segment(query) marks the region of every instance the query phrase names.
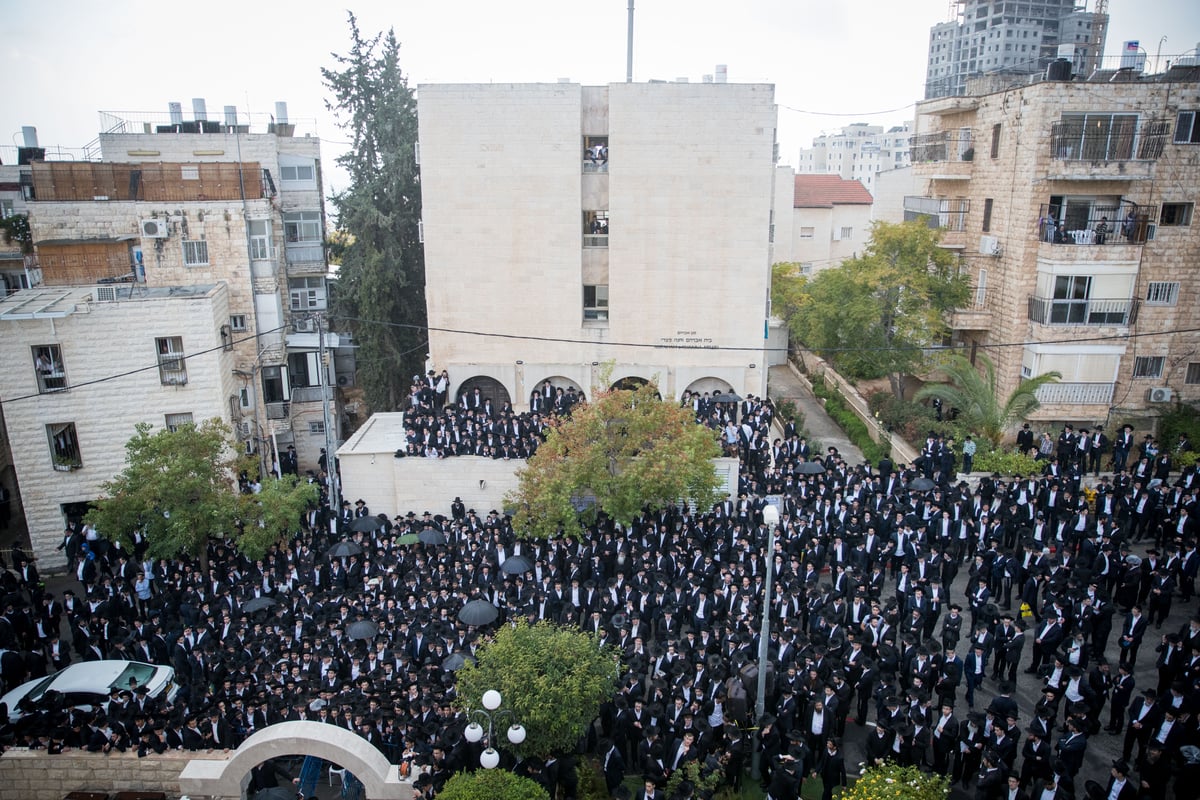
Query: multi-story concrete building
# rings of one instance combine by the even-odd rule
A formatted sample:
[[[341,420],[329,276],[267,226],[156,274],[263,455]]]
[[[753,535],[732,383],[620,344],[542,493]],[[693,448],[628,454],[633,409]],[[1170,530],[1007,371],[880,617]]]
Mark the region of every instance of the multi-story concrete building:
[[[813,140],[813,148],[801,148],[796,174],[834,174],[848,180],[857,180],[870,192],[874,191],[875,175],[880,171],[901,168],[909,164],[909,140],[912,130],[911,121],[886,130],[882,127],[858,123],[844,127],[838,133],[819,136]]]
[[[1195,188],[1200,180],[1200,68],[1187,60],[1161,75],[1098,73],[1092,80],[1044,81],[1005,91],[935,99],[918,104],[917,134],[913,140],[912,193],[903,199],[906,217],[925,219],[945,230],[944,245],[958,249],[977,289],[972,306],[953,315],[954,337],[972,352],[981,347],[997,365],[1002,394],[1012,390],[1021,377],[1057,370],[1063,381],[1040,390],[1042,420],[1145,423],[1176,400],[1200,401],[1200,338],[1193,323],[1200,314],[1200,276],[1194,268],[1200,237],[1194,218]]]
[[[297,136],[281,104],[270,123],[254,124],[228,106],[222,123],[207,119],[203,101],[194,101],[195,119],[185,122],[176,104],[167,115],[102,115],[102,134],[79,161],[33,160],[23,186],[38,270],[33,287],[16,293],[0,319],[5,357],[14,367],[0,381],[3,397],[30,394],[23,385],[32,374],[50,375],[35,393],[41,406],[70,408],[55,413],[74,427],[88,456],[82,470],[54,470],[34,453],[17,453],[14,443],[45,432],[8,408],[6,421],[35,551],[63,529],[63,514],[76,512],[120,466],[134,420],[169,425],[169,415],[189,413],[194,420],[215,416],[230,423],[248,451],[258,451],[267,470],[274,454],[294,444],[301,469],[314,469],[327,440],[337,443],[338,412],[325,412],[336,392],[335,350],[346,341],[325,331],[325,362],[321,362],[321,336],[327,292],[319,140],[311,135]],[[188,396],[171,407],[117,385],[80,380],[83,365],[92,377],[143,368],[164,370],[163,384],[179,376],[175,391]],[[183,304],[164,302],[169,297],[193,298],[198,294],[217,298],[187,333],[168,334]],[[218,379],[191,374],[192,353],[210,346],[211,336],[224,353]],[[98,321],[119,317],[130,322],[124,342]],[[155,330],[153,359],[132,344]],[[220,311],[208,337],[209,311]],[[113,403],[124,403],[125,414],[112,414]],[[108,303],[126,308],[124,316],[108,309]],[[42,478],[60,486],[60,493],[40,483]],[[51,320],[30,330],[29,320]],[[65,360],[70,366],[66,377],[58,366]],[[36,310],[51,298],[50,312]]]
[[[790,168],[780,167],[777,179],[777,193],[791,181],[792,187],[792,214],[781,213],[777,215],[773,239],[773,262],[796,262],[802,274],[810,275],[862,252],[870,238],[873,198],[859,181],[844,179],[836,175],[792,175]],[[776,207],[785,207],[786,199],[777,197]]]
[[[544,381],[589,392],[612,383],[656,380],[662,395],[675,398],[687,389],[766,393],[765,335],[768,309],[776,112],[772,86],[760,84],[615,83],[602,87],[560,83],[513,85],[422,85],[418,93],[422,200],[431,362],[451,375],[451,399],[478,386],[498,404],[507,400],[520,409]],[[607,382],[600,385],[606,362],[613,362]]]
[[[964,94],[967,79],[982,74],[1027,75],[1042,72],[1061,53],[1071,60],[1075,71],[1089,74],[1095,69],[1104,50],[1108,20],[1107,14],[1086,11],[1080,0],[1034,0],[1020,3],[991,0],[951,0],[953,19],[933,26],[930,33],[925,94],[926,99]]]

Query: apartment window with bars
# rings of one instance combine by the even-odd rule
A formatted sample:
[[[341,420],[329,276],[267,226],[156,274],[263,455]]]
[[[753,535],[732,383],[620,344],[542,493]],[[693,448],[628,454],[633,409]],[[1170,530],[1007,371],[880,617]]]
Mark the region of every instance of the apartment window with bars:
[[[183,243],[184,262],[186,266],[200,266],[209,264],[207,242],[202,238],[198,240],[184,240]]]
[[[187,377],[184,351],[181,337],[160,337],[155,340],[160,374],[160,380],[163,385],[183,385],[187,383]]]
[[[1161,356],[1140,356],[1135,358],[1132,377],[1135,379],[1156,379],[1161,378],[1165,362],[1165,357]]]
[[[323,421],[309,421],[309,430],[311,435],[325,435],[325,426]]]
[[[39,392],[43,394],[65,391],[68,387],[60,345],[42,345],[33,347],[33,355],[35,371]]]
[[[171,432],[176,432],[180,426],[187,424],[193,424],[193,414],[189,412],[183,413],[165,414],[165,428]]]
[[[82,463],[78,439],[74,422],[65,423],[54,423],[46,425],[46,429],[51,459],[55,469],[61,471],[69,471],[82,467]]]
[[[284,224],[285,240],[290,243],[305,242],[320,242],[322,237],[320,211],[298,211],[285,213],[283,217]]]
[[[239,314],[237,315],[231,315],[229,319],[230,330],[236,332],[243,332],[247,330],[247,320],[246,315]]]
[[[1148,284],[1146,299],[1146,303],[1150,305],[1175,306],[1177,302],[1180,282],[1155,281]]]

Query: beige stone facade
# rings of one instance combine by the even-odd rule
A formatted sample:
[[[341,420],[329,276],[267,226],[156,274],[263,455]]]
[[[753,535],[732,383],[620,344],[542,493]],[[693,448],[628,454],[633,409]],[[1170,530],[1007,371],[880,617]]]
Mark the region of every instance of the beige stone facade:
[[[618,84],[590,87],[564,83],[507,85],[428,85],[419,87],[420,152],[431,365],[450,370],[452,400],[460,390],[480,384],[496,401],[527,408],[530,393],[545,380],[590,392],[625,378],[655,380],[664,396],[676,397],[689,388],[722,389],[759,395],[765,393],[770,241],[775,174],[773,149],[776,112],[771,85],[705,84]]]
[[[1142,424],[1179,401],[1200,401],[1200,335],[1193,330],[1200,298],[1200,280],[1194,267],[1200,241],[1200,222],[1192,217],[1195,189],[1200,182],[1200,137],[1191,131],[1200,110],[1200,74],[1195,68],[1178,68],[1168,75],[1129,78],[1101,72],[1094,81],[1045,81],[1003,91],[921,102],[912,152],[912,194],[902,200],[905,218],[924,218],[945,230],[944,245],[958,249],[976,290],[972,305],[953,316],[955,342],[987,353],[998,366],[1002,392],[1008,393],[1022,377],[1057,369],[1063,376],[1061,384],[1043,388],[1037,420]]]

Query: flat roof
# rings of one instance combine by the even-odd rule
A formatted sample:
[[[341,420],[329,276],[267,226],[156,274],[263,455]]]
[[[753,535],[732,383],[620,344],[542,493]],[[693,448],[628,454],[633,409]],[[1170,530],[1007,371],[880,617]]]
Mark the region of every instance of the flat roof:
[[[372,415],[337,451],[337,456],[372,454],[385,454],[392,457],[396,450],[404,450],[407,446],[403,412],[379,412]]]
[[[82,311],[84,306],[94,302],[114,302],[97,300],[95,295],[98,288],[113,288],[118,292],[115,301],[162,299],[192,299],[209,295],[216,288],[217,284],[176,287],[148,287],[142,284],[126,283],[113,283],[104,287],[90,286],[37,287],[20,291],[0,299],[0,321],[63,318]]]

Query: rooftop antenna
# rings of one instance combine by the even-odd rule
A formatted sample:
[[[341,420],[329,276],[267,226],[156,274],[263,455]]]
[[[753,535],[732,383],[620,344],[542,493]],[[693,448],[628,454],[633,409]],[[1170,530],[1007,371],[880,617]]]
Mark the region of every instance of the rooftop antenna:
[[[634,20],[634,0],[629,0],[628,9],[627,55],[627,70],[626,83],[633,83],[633,42]]]

